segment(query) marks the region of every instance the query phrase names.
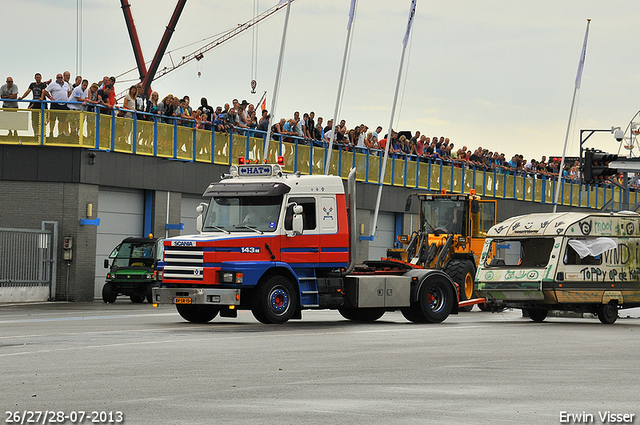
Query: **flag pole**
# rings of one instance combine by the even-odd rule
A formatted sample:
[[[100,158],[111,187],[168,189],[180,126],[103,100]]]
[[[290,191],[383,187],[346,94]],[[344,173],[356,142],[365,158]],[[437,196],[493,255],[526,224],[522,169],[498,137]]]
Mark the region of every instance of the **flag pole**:
[[[389,129],[387,135],[387,139],[383,161],[382,168],[379,179],[379,186],[375,208],[373,223],[369,240],[373,241],[376,230],[382,191],[383,187],[388,156],[389,147],[392,141],[392,128],[397,102],[402,74],[402,70],[406,48],[411,30],[413,19],[415,14],[416,0],[412,0],[406,32],[403,41],[403,46],[394,97],[390,120]]]
[[[274,124],[273,121],[275,118],[275,108],[277,100],[279,84],[280,80],[285,47],[286,37],[288,24],[290,13],[290,8],[291,0],[280,0],[280,4],[287,1],[287,4],[285,20],[281,42],[279,57],[276,74],[272,99],[271,108],[271,117],[263,145],[262,159],[263,161],[267,160],[268,150],[271,134],[271,128]]]
[[[335,129],[337,124],[338,114],[344,87],[344,78],[347,60],[347,56],[351,38],[351,33],[352,25],[355,15],[355,9],[357,0],[351,0],[348,25],[347,28],[347,34],[343,56],[341,71],[338,88],[336,102],[333,117],[333,121],[332,134],[330,138],[326,160],[324,173],[328,176],[329,171],[333,145],[335,139],[336,133]]]
[[[557,209],[560,187],[562,184],[563,171],[567,144],[571,125],[575,101],[577,92],[580,88],[583,69],[586,56],[586,50],[590,23],[591,19],[587,19],[587,25],[581,54],[578,68],[572,100],[570,114],[566,132],[562,156],[561,163],[558,170],[558,185],[557,183],[554,199],[554,204],[553,213],[556,213]]]
[[[265,90],[263,94],[259,100],[256,104],[256,108],[257,110],[257,106],[261,105],[263,101],[265,98],[267,91]]]

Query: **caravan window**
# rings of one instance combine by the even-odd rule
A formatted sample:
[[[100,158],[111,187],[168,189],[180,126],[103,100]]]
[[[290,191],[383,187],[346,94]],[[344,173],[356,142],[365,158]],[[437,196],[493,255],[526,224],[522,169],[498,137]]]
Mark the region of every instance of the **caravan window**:
[[[569,265],[598,265],[602,264],[602,255],[605,251],[616,248],[617,244],[613,239],[605,237],[601,237],[597,238],[576,238],[568,240],[564,256],[564,264]]]
[[[548,264],[554,243],[554,238],[523,238],[521,239],[493,240],[490,252],[494,254],[487,257],[485,266],[490,267],[498,267],[521,268],[544,267]]]

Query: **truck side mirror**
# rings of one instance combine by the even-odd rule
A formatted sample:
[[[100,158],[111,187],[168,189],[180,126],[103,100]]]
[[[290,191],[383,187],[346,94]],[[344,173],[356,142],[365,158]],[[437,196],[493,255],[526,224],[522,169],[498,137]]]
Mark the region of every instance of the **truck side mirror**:
[[[471,203],[471,212],[474,214],[479,212],[480,211],[480,207],[479,202],[477,199],[473,199]]]
[[[294,235],[301,235],[303,232],[303,207],[300,205],[295,205],[293,208],[292,228]]]
[[[205,215],[208,208],[208,204],[204,203],[200,203],[196,208],[196,213],[197,211],[198,215],[196,218],[196,228],[199,233],[202,233],[203,224],[203,220]]]
[[[109,268],[109,261],[108,259],[104,259],[104,268]]]

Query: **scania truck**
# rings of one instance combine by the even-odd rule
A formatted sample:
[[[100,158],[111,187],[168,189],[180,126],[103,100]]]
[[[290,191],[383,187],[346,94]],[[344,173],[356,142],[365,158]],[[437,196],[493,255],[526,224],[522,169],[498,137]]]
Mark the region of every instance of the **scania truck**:
[[[241,159],[221,181],[210,184],[203,196],[211,200],[199,206],[198,226],[199,234],[165,239],[161,285],[153,290],[153,305],[174,304],[179,314],[188,322],[205,323],[217,317],[237,317],[238,310],[250,310],[258,321],[268,324],[282,324],[291,319],[301,319],[304,309],[337,309],[344,318],[355,321],[376,321],[387,311],[400,310],[405,318],[413,322],[426,323],[442,322],[451,314],[457,314],[459,306],[457,285],[441,270],[426,269],[419,266],[386,260],[368,261],[356,266],[355,255],[356,242],[355,169],[349,175],[346,192],[341,178],[337,176],[292,174],[283,172],[280,164],[246,164]]]

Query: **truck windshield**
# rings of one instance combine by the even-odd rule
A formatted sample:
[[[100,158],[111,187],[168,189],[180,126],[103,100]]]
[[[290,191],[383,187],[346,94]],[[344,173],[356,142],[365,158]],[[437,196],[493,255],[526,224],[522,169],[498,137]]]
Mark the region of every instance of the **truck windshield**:
[[[464,210],[467,204],[463,201],[446,198],[435,197],[434,199],[422,203],[422,218],[423,216],[422,230],[429,233],[443,233],[464,234]]]
[[[492,240],[490,243],[490,248],[487,253],[485,264],[486,267],[528,268],[537,267],[544,267],[548,264],[554,243],[554,238],[523,238],[519,239],[514,239]]]
[[[214,232],[242,232],[253,231],[257,233],[274,232],[278,226],[283,196],[242,196],[240,197],[214,197],[208,208],[206,218],[203,224],[203,231]]]

